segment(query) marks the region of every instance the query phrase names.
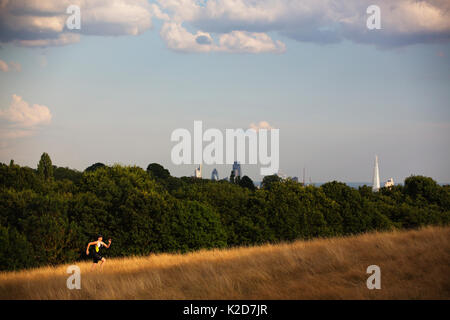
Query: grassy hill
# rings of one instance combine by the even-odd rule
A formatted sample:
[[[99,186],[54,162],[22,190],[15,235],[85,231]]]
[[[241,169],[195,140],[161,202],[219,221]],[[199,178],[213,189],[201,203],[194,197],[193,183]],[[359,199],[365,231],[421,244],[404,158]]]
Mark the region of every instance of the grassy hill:
[[[67,265],[14,272],[0,273],[0,299],[450,299],[450,228],[430,227],[421,230],[366,234],[352,237],[298,241],[294,243],[218,250],[201,251],[188,254],[165,254],[107,260],[103,271],[89,271],[90,263],[84,262],[76,263],[81,269],[81,290],[66,289]],[[381,290],[368,290],[366,286],[366,267],[374,264],[381,268]]]

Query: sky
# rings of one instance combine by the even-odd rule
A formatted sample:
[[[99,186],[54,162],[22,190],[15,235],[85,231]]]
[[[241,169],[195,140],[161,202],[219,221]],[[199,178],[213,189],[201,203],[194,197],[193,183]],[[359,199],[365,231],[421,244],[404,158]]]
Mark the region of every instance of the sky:
[[[285,175],[302,177],[302,170],[306,167],[306,178],[316,183],[335,180],[347,182],[371,182],[375,155],[379,157],[380,174],[382,182],[392,177],[399,183],[412,174],[428,175],[442,184],[450,182],[450,154],[448,141],[450,128],[450,3],[441,0],[357,1],[308,0],[304,1],[241,0],[203,1],[181,0],[152,1],[140,0],[13,1],[0,0],[0,162],[7,163],[12,159],[17,163],[35,168],[43,151],[49,153],[55,165],[83,170],[93,163],[136,165],[145,168],[152,162],[160,163],[175,176],[192,176],[196,165],[173,165],[170,155],[174,144],[169,138],[176,128],[185,128],[192,132],[194,120],[202,120],[204,129],[247,129],[262,122],[280,130],[280,172]],[[81,30],[68,30],[66,8],[72,3],[81,7]],[[380,8],[381,29],[370,30],[366,28],[367,6],[376,3]],[[215,165],[203,167],[203,176],[209,178],[213,168],[217,167],[220,179],[229,175],[232,165]],[[258,165],[243,165],[242,172],[258,182],[262,179]]]

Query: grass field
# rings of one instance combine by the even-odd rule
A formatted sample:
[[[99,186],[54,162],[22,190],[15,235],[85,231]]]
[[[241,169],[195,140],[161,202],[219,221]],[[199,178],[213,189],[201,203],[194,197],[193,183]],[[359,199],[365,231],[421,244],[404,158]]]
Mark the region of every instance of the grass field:
[[[0,299],[450,299],[450,227],[430,227],[421,230],[366,234],[353,237],[299,241],[290,244],[268,245],[221,250],[202,251],[186,254],[162,254],[140,257],[108,259],[103,271],[89,271],[90,263],[84,262],[76,263],[81,269],[81,290],[70,290],[65,286],[68,275],[66,271],[67,265],[14,272],[0,273]],[[369,276],[366,272],[367,267],[374,264],[381,268],[381,290],[367,290],[366,281]]]

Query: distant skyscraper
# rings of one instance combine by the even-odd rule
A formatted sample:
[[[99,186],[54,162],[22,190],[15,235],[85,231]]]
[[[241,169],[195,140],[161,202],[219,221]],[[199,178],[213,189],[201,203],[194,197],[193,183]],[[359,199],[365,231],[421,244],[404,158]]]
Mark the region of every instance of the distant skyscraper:
[[[379,191],[380,187],[379,166],[378,168],[378,156],[375,157],[375,162],[373,178],[373,185],[372,190],[375,192]]]
[[[239,162],[236,161],[235,160],[232,168],[233,173],[234,171],[234,176],[237,177],[241,177],[241,166]]]
[[[200,164],[198,168],[195,169],[195,177],[198,178],[202,178],[202,164]]]
[[[214,168],[211,175],[211,180],[215,180],[215,181],[219,180],[218,172],[216,168]]]
[[[390,187],[394,186],[394,182],[393,178],[390,178],[384,185],[385,188],[392,188]]]

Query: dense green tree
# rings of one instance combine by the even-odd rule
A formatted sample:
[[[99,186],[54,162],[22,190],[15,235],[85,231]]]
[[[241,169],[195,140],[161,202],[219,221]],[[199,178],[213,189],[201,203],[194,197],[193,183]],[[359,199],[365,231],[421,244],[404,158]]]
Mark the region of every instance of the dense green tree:
[[[36,171],[28,167],[21,167],[18,165],[13,164],[8,166],[0,162],[0,187],[8,188],[12,188],[16,190],[22,190],[27,189],[40,190],[43,182],[42,180],[37,177]]]
[[[404,188],[405,193],[414,199],[416,199],[419,197],[423,197],[430,202],[436,202],[439,197],[439,190],[440,188],[436,182],[432,178],[421,176],[411,176],[406,178]]]
[[[172,210],[168,211],[163,215],[162,226],[163,251],[179,251],[184,252],[197,249],[204,248],[222,247],[226,246],[226,234],[222,226],[219,215],[209,207],[196,201],[177,201]]]
[[[245,176],[242,177],[242,179],[240,179],[239,184],[241,187],[249,189],[249,190],[254,191],[256,188],[253,182],[249,177],[245,175]]]
[[[170,177],[170,172],[161,165],[157,163],[150,163],[147,168],[147,172],[153,177],[157,179],[162,179],[164,180]]]
[[[82,176],[82,172],[68,168],[69,167],[61,167],[53,166],[53,173],[55,180],[65,180],[63,179],[69,180],[75,183],[77,183],[81,180]]]
[[[85,172],[92,172],[98,169],[105,167],[105,164],[98,162],[96,163],[95,163],[85,169]]]
[[[49,155],[48,154],[44,152],[41,156],[40,160],[37,167],[38,175],[43,179],[47,181],[53,178],[53,169],[52,162]]]
[[[14,227],[5,227],[0,224],[0,270],[16,270],[34,266],[38,265],[36,261],[33,260],[33,252],[31,243],[27,241],[26,237],[22,234],[17,231]]]
[[[275,175],[269,175],[264,177],[262,181],[261,186],[262,188],[270,190],[272,184],[277,183],[281,181],[281,179],[278,175],[274,174]]]
[[[448,225],[450,221],[450,186],[440,186],[430,178],[417,176],[407,178],[404,186],[395,186],[374,192],[367,186],[355,189],[336,181],[325,183],[320,187],[304,186],[289,179],[283,180],[276,175],[264,177],[262,189],[255,189],[252,180],[245,175],[241,180],[233,179],[233,183],[188,177],[175,178],[159,164],[151,164],[146,172],[140,167],[94,165],[82,172],[66,168],[52,167],[50,157],[43,155],[37,170],[17,165],[12,162],[8,165],[0,163],[0,270],[12,270],[51,264],[67,263],[81,259],[90,259],[84,253],[86,242],[95,240],[96,234],[101,233],[107,238],[113,238],[113,244],[107,252],[108,257],[144,255],[154,252],[183,252],[205,248],[246,245],[345,235],[376,230],[388,230],[394,228],[416,228],[426,225]],[[49,168],[53,168],[53,178]]]

